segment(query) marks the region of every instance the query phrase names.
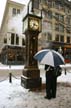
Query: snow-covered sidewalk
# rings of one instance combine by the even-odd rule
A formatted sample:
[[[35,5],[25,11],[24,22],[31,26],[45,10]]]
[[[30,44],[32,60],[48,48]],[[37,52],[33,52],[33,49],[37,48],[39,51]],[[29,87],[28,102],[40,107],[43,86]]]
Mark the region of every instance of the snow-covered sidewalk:
[[[71,108],[71,87],[69,87],[58,85],[57,88],[57,97],[54,99],[49,100],[44,98],[44,97],[46,93],[45,94],[45,89],[41,91],[37,92],[39,91],[33,91],[35,92],[29,91],[29,90],[22,87],[20,83],[20,80],[15,79],[14,78],[12,83],[8,83],[10,82],[7,80],[3,82],[0,83],[0,108]]]
[[[12,83],[9,83],[9,79],[4,80],[6,81],[0,82],[0,108],[71,108],[71,86],[69,86],[67,86],[67,82],[68,83],[71,85],[71,73],[69,72],[68,71],[66,75],[64,74],[64,70],[62,74],[60,77],[58,77],[57,81],[61,83],[62,83],[62,82],[66,84],[64,85],[64,86],[60,84],[58,84],[57,89],[57,95],[55,99],[53,99],[49,100],[44,98],[45,94],[46,96],[45,89],[42,90],[38,92],[39,91],[35,91],[33,92],[28,90],[30,89],[25,89],[25,88],[21,86],[21,79],[15,79],[13,76],[12,81]],[[42,78],[42,82],[45,83],[45,75],[44,66],[40,66],[39,68],[40,70],[40,74]]]

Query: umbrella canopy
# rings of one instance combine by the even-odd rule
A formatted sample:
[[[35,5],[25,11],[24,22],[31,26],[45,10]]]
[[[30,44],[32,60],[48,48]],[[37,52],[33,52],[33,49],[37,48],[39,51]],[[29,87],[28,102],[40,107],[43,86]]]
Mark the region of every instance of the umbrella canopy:
[[[38,52],[34,55],[34,58],[40,62],[42,64],[46,64],[51,66],[54,67],[64,64],[64,60],[63,56],[59,53],[53,50],[47,49],[43,49],[45,50],[42,50]]]

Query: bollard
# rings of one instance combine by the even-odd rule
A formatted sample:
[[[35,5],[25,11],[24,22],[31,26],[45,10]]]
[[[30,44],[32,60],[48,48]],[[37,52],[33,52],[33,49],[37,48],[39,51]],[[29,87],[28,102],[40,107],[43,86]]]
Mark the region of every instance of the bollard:
[[[66,71],[66,67],[65,70],[65,76],[67,74]]]
[[[12,83],[12,73],[9,73],[9,82]]]

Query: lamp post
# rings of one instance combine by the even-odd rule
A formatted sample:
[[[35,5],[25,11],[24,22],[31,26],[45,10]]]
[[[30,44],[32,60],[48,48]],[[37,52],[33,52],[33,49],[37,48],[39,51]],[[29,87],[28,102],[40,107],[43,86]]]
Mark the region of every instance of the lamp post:
[[[38,36],[41,31],[41,23],[42,17],[41,10],[38,10],[36,13],[35,6],[35,1],[38,2],[38,0],[30,0],[30,2],[28,4],[27,9],[27,13],[23,19],[23,23],[24,27],[23,32],[25,34],[26,38],[26,61],[25,66],[23,70],[23,72],[21,78],[21,85],[24,86],[24,87],[32,90],[34,88],[40,88],[41,86],[41,81],[42,83],[40,76],[40,70],[38,68],[38,64],[37,62],[33,57],[38,50]]]

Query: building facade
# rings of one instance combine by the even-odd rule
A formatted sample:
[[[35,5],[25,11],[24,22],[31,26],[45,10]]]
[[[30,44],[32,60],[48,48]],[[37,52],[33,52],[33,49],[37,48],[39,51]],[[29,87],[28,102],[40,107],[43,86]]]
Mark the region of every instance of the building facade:
[[[22,33],[22,13],[24,6],[23,4],[18,3],[8,0],[7,3],[5,10],[4,16],[3,19],[3,23],[2,23],[0,36],[1,40],[0,38],[1,42],[0,43],[14,45],[12,44],[17,45],[23,45],[22,40],[24,37],[24,35]]]
[[[63,56],[67,57],[68,56],[71,60],[70,54],[71,56],[71,2],[70,2],[67,0],[39,0],[42,2],[38,4],[38,0],[36,0],[35,3],[35,8],[40,8],[42,11],[42,33],[39,34],[38,49],[49,48],[56,49],[54,50],[59,51],[60,48],[62,51]],[[6,50],[10,44],[10,46],[12,50],[13,47],[11,47],[12,46],[16,46],[15,49],[18,45],[20,47],[24,46],[25,42],[24,38],[24,34],[22,34],[23,27],[22,18],[23,20],[24,10],[25,5],[9,0],[7,0],[7,1],[4,14],[3,20],[0,32],[0,52],[5,50],[3,49],[7,48],[6,49],[5,51],[8,53]],[[5,52],[4,53],[1,54],[5,54]],[[1,59],[4,60],[4,59],[5,58]],[[17,56],[16,59],[17,61]],[[6,45],[7,47],[5,47]],[[15,50],[14,51],[15,53]]]
[[[71,48],[71,2],[70,2],[67,0],[41,0],[42,2],[42,14],[43,18],[42,23],[42,35],[39,37],[41,37],[40,40],[42,41],[38,41],[41,43],[39,43],[42,49],[43,48],[49,48],[49,47],[53,48],[58,51],[60,47],[61,49],[62,47],[63,53],[63,55],[67,55],[65,54],[66,50],[69,51],[68,54],[70,53],[71,56],[71,50],[70,52]]]
[[[24,34],[22,34],[22,26],[23,26],[22,24],[23,10],[25,6],[25,5],[9,0],[7,0],[5,9],[2,23],[0,31],[0,47],[1,59],[2,63],[8,64],[9,63],[15,64],[24,63],[19,61],[22,61],[18,59],[19,57],[20,59],[20,56],[23,56],[24,51],[21,51],[25,48],[23,47],[25,43],[24,38]],[[13,56],[12,55],[16,55],[17,51],[19,55],[18,54],[18,58],[15,56],[15,58],[10,60],[10,58],[7,56],[10,55],[12,56],[10,57],[12,58]],[[8,50],[8,49],[10,50],[10,49],[13,51],[9,51]],[[8,52],[11,53],[9,54],[8,53]],[[24,59],[21,60],[24,61]]]

